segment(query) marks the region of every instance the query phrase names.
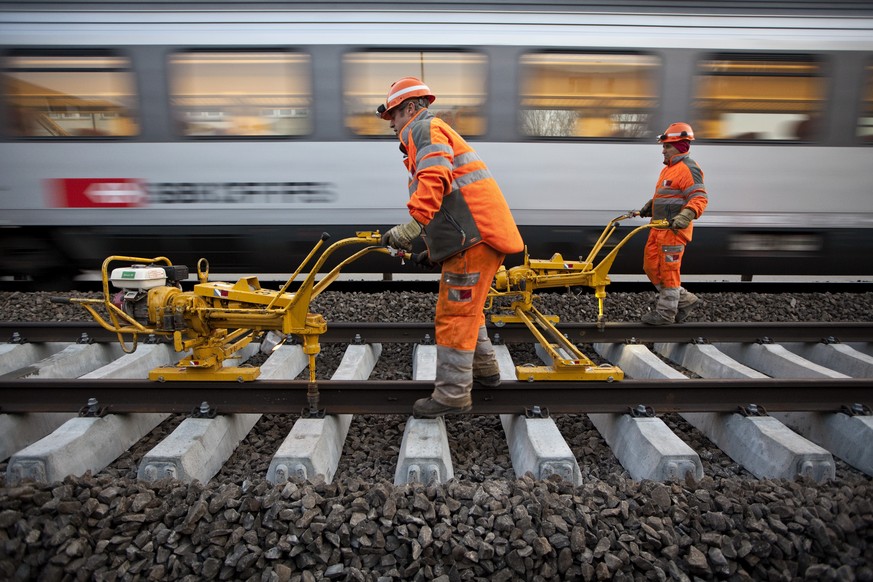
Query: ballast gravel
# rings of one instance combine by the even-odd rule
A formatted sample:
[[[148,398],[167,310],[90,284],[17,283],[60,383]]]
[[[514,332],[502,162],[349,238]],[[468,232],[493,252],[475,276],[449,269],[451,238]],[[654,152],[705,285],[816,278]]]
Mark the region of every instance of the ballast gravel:
[[[393,485],[394,470],[407,415],[356,415],[351,425],[337,473],[332,482],[289,482],[273,486],[264,479],[272,455],[297,420],[296,415],[264,415],[215,477],[207,483],[137,482],[137,462],[184,419],[179,414],[168,419],[103,471],[49,484],[28,483],[5,487],[5,461],[0,464],[0,580],[222,580],[269,581],[534,580],[760,580],[873,581],[873,478],[836,459],[836,479],[825,482],[756,479],[675,414],[661,417],[673,431],[701,455],[705,477],[665,483],[631,480],[585,415],[560,415],[554,420],[580,464],[582,485],[515,475],[498,417],[450,417],[446,421],[456,478],[444,484]],[[873,293],[814,293],[804,294],[704,293],[692,319],[706,321],[872,321]],[[397,292],[374,294],[327,292],[318,297],[311,307],[330,321],[427,321],[433,317],[435,297],[432,293]],[[61,321],[90,319],[80,307],[51,303],[48,297],[71,294],[0,293],[0,321]],[[536,307],[565,321],[595,321],[598,305],[589,292],[542,293]],[[615,293],[607,295],[606,316],[611,321],[635,321],[653,305],[655,293]],[[385,343],[372,377],[384,379],[410,379],[412,345]],[[343,356],[344,345],[325,344],[318,358],[318,378],[329,378]],[[515,361],[534,357],[532,348],[512,346]]]

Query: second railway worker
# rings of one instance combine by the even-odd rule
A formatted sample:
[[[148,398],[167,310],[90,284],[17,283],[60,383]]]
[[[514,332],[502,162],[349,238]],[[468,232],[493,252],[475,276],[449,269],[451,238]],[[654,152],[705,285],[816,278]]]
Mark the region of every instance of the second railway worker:
[[[436,98],[427,85],[415,77],[403,77],[391,85],[384,105],[379,106],[378,114],[391,125],[399,139],[409,177],[409,212],[413,220],[393,227],[382,236],[382,244],[411,251],[413,241],[421,235],[428,250],[415,256],[415,262],[442,266],[435,319],[437,358],[435,386],[431,396],[414,402],[413,413],[418,418],[430,418],[471,410],[473,381],[487,387],[500,384],[500,374],[493,347],[487,334],[483,309],[493,279],[507,254],[521,252],[525,246],[503,194],[488,168],[473,148],[451,127],[427,109]]]
[[[664,229],[650,229],[644,253],[644,271],[659,293],[655,308],[642,317],[642,322],[651,325],[664,325],[684,322],[699,299],[681,286],[680,269],[686,246],[692,239],[693,220],[701,216],[708,204],[703,172],[697,163],[689,157],[690,143],[695,138],[691,126],[685,123],[673,123],[657,138],[662,147],[664,167],[659,176],[654,195],[640,210],[640,216],[650,217],[654,220],[668,220],[670,228]]]

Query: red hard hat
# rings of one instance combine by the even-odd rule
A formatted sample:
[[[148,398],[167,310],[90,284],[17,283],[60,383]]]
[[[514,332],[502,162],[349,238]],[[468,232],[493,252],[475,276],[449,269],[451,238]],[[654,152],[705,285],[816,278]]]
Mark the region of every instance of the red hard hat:
[[[658,136],[658,143],[668,143],[686,140],[690,141],[695,140],[693,130],[690,125],[686,123],[679,122],[677,123],[673,123],[666,129],[664,133]]]
[[[391,120],[390,112],[404,101],[411,98],[424,97],[428,99],[429,103],[433,103],[436,98],[431,91],[429,87],[420,80],[414,77],[405,77],[398,80],[391,85],[386,98],[386,103],[377,109],[377,113],[385,120]]]

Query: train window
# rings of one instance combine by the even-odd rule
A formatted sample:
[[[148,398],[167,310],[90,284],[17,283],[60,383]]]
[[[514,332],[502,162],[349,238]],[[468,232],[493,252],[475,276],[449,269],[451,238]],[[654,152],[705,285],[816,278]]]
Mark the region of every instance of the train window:
[[[387,91],[393,82],[405,76],[414,76],[425,82],[438,98],[430,108],[434,114],[447,122],[462,135],[475,136],[484,134],[486,127],[483,107],[486,100],[487,56],[470,52],[426,51],[402,52],[390,51],[349,52],[344,58],[344,93],[346,126],[355,134],[368,136],[393,135],[390,125],[376,115],[376,108],[385,102]]]
[[[311,85],[310,56],[305,54],[275,51],[198,51],[173,54],[170,59],[171,102],[179,133],[186,136],[296,136],[309,134],[311,130]]]
[[[865,82],[863,96],[863,101],[861,107],[861,114],[858,121],[857,136],[866,143],[873,143],[873,65],[867,65],[865,73]]]
[[[796,55],[782,57],[758,55],[720,55],[699,63],[693,103],[695,119],[694,127],[698,138],[726,139],[742,141],[777,140],[814,140],[817,134],[817,123],[823,108],[825,84],[819,64],[810,58]]]
[[[647,55],[594,53],[588,54],[548,52],[522,55],[520,81],[521,108],[519,121],[522,134],[539,137],[633,138],[649,135],[649,119],[658,102],[655,75],[661,63],[657,57]]]
[[[58,137],[65,138],[134,136],[139,132],[136,108],[137,96],[129,58],[105,54],[71,55],[71,54],[9,55],[3,73],[3,82],[11,116],[11,126],[14,134],[23,137]]]

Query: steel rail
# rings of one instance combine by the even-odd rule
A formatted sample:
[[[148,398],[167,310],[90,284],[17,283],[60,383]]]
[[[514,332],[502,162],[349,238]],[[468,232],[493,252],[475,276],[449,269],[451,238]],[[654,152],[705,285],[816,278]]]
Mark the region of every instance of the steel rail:
[[[695,322],[669,326],[653,327],[638,323],[618,322],[599,326],[595,323],[558,323],[557,328],[575,343],[709,342],[766,342],[873,341],[873,321],[867,322],[815,322],[727,323]],[[104,343],[117,341],[117,335],[102,328],[94,322],[0,322],[0,341],[10,341],[45,342],[75,342],[81,340]],[[363,343],[415,343],[424,341],[426,337],[434,338],[433,323],[328,322],[327,332],[319,338],[322,343],[353,342],[356,335]],[[519,323],[501,326],[488,325],[489,333],[500,341],[508,343],[534,343],[534,338],[528,329]],[[144,343],[149,338],[140,336],[139,341]]]
[[[593,382],[553,381],[527,382],[509,381],[496,388],[474,387],[472,414],[523,414],[536,408],[553,413],[622,413],[634,410],[652,410],[656,413],[681,412],[735,412],[741,409],[764,409],[768,411],[805,411],[836,412],[846,407],[858,410],[873,407],[873,379],[841,378],[810,378],[806,379],[700,379],[674,380],[627,380],[620,382]],[[35,378],[0,380],[0,413],[69,412],[82,411],[93,398],[92,408],[103,413],[138,413],[143,412],[190,413],[204,403],[219,414],[240,413],[266,413],[299,414],[308,407],[308,381],[258,380],[246,383],[193,381],[175,382],[151,382],[147,380],[113,379],[83,380]],[[317,382],[320,399],[319,405],[327,414],[410,414],[414,400],[430,395],[433,382],[411,381],[331,381]]]

